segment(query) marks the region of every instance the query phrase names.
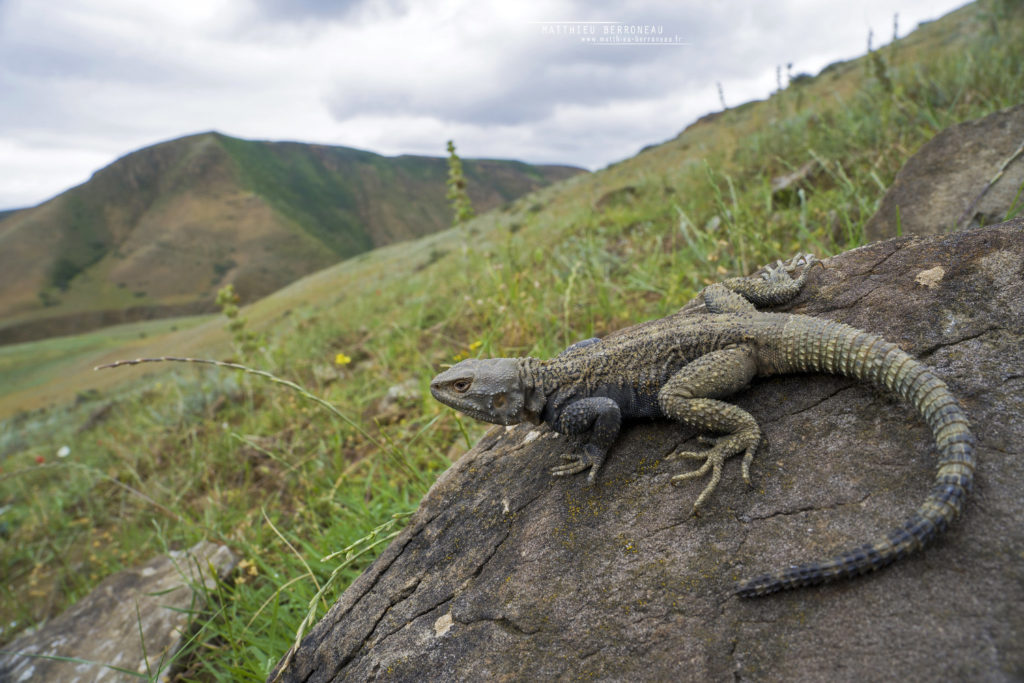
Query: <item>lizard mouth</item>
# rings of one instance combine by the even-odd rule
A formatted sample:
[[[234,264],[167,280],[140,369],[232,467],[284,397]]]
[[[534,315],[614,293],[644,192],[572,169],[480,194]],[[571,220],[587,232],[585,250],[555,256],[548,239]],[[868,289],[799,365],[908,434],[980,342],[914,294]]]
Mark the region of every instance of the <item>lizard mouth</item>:
[[[506,425],[512,425],[516,424],[520,421],[517,415],[508,415],[483,411],[471,406],[457,407],[457,409],[478,420],[493,424]]]
[[[475,419],[492,424],[509,425],[518,423],[517,416],[489,412],[480,408],[472,399],[455,396],[448,392],[443,392],[432,386],[430,391],[434,397],[446,405]]]
[[[492,424],[507,425],[517,424],[519,421],[517,416],[510,416],[497,414],[493,414],[470,407],[460,407],[454,406],[458,410],[478,420]]]
[[[517,424],[524,420],[520,414],[509,414],[501,412],[490,412],[485,410],[481,410],[476,404],[469,400],[463,401],[454,400],[452,396],[447,396],[444,402],[452,408],[469,416],[477,420],[488,423],[508,426]]]

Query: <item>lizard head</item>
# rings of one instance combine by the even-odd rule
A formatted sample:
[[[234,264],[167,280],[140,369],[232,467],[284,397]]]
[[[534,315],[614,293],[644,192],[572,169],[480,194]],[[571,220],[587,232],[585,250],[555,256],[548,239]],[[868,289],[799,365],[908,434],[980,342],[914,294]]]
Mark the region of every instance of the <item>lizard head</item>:
[[[538,407],[533,398],[534,392],[525,384],[521,370],[522,366],[519,359],[508,358],[468,359],[460,362],[435,377],[430,384],[431,394],[439,401],[476,419],[495,424],[512,425],[526,421],[539,422],[538,412],[543,406],[543,400]]]

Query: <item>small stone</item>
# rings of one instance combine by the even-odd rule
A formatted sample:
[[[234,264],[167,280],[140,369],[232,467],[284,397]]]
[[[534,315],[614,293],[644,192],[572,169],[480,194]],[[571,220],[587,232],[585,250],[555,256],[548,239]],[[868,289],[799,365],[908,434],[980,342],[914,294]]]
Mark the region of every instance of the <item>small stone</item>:
[[[446,634],[452,627],[454,622],[451,613],[449,612],[437,619],[434,623],[435,636],[440,637]]]
[[[922,271],[916,276],[915,281],[921,285],[930,288],[936,287],[942,279],[945,274],[945,269],[941,266],[935,266],[937,267]]]

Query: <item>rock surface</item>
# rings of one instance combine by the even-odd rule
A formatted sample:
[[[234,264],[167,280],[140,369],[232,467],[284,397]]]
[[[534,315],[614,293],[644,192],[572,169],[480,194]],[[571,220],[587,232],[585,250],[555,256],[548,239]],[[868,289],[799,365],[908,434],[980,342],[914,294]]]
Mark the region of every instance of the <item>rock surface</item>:
[[[227,547],[204,541],[185,551],[177,551],[159,557],[143,566],[119,572],[107,578],[87,596],[37,631],[21,636],[5,647],[0,659],[0,682],[43,681],[58,683],[117,681],[138,681],[138,677],[114,668],[150,675],[151,679],[164,680],[171,658],[181,646],[189,621],[189,613],[203,608],[203,595],[189,585],[197,585],[201,577],[206,588],[213,589],[215,575],[224,578],[233,568],[238,560]],[[49,657],[75,659],[66,661]]]
[[[734,458],[701,517],[688,517],[704,480],[673,488],[668,480],[690,464],[665,458],[681,445],[700,448],[690,431],[668,421],[642,422],[624,430],[594,488],[581,477],[554,479],[546,472],[568,448],[564,438],[529,425],[493,429],[434,484],[409,525],[306,637],[279,679],[287,681],[386,680],[774,680],[778,681],[943,680],[1008,681],[1024,678],[1024,394],[1024,219],[1005,224],[938,237],[897,239],[857,249],[826,261],[788,310],[834,319],[881,334],[933,367],[965,405],[979,440],[977,486],[961,521],[929,548],[880,572],[851,581],[746,600],[732,594],[738,580],[799,560],[820,559],[867,540],[906,518],[926,495],[935,474],[934,447],[926,426],[910,410],[868,387],[843,378],[809,375],[760,380],[733,399],[760,421],[769,440],[752,465],[753,489],[744,486]]]
[[[1024,196],[1016,197],[1024,181],[1024,104],[991,114],[983,118],[949,127],[938,134],[909,159],[899,172],[877,211],[864,227],[867,240],[878,240],[896,236],[898,227],[903,235],[939,234],[956,229],[1002,222],[1016,199],[1018,209],[1024,202]],[[1005,164],[1003,175],[991,187],[987,186]]]

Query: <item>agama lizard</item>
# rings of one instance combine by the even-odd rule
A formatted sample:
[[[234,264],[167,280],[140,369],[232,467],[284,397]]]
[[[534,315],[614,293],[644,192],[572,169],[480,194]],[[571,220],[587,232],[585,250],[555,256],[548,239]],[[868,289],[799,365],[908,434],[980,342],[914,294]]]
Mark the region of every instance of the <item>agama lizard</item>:
[[[746,387],[754,377],[813,371],[856,378],[889,391],[914,408],[932,429],[939,450],[938,472],[929,495],[907,521],[874,540],[824,561],[789,567],[745,581],[736,591],[747,598],[870,572],[923,547],[959,517],[973,482],[975,440],[963,411],[945,383],[924,365],[882,338],[844,324],[803,315],[757,311],[755,305],[781,305],[797,296],[817,258],[800,255],[766,269],[760,277],[736,278],[706,287],[696,299],[673,315],[634,326],[603,338],[578,342],[548,361],[528,358],[467,359],[434,377],[430,389],[436,399],[479,420],[497,424],[547,423],[555,432],[586,437],[580,454],[561,456],[565,463],[551,468],[554,476],[568,476],[589,470],[588,483],[594,483],[625,418],[670,418],[703,432],[720,434],[705,451],[677,453],[677,457],[704,461],[699,469],[672,477],[673,485],[711,473],[710,480],[693,505],[696,514],[720,481],[724,460],[742,453],[742,477],[750,484],[750,465],[763,437],[755,418],[739,407],[719,400]]]

